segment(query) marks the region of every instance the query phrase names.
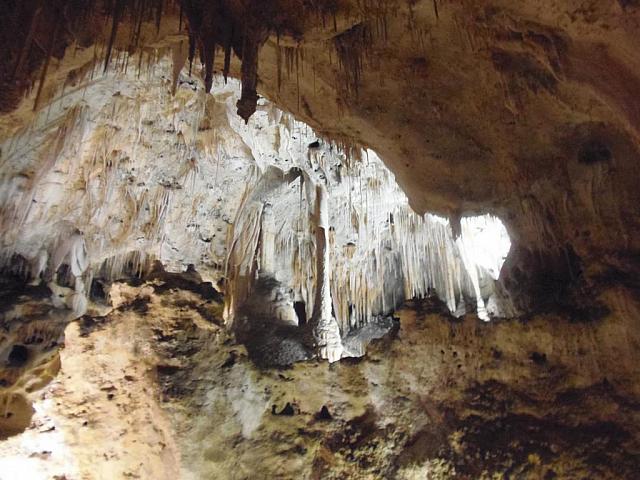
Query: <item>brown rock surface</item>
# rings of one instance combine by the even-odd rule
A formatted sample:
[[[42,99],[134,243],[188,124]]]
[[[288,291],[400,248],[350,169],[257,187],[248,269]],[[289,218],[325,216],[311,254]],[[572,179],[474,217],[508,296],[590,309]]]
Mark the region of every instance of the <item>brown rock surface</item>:
[[[201,297],[194,292],[156,282],[138,287],[117,284],[119,307],[106,317],[90,318],[68,328],[61,373],[35,404],[38,413],[31,429],[4,442],[0,462],[3,467],[22,454],[23,466],[46,475],[66,475],[66,479],[155,478],[287,479],[292,478],[404,479],[495,478],[631,478],[640,466],[637,450],[640,442],[639,419],[638,335],[633,323],[638,311],[621,291],[611,291],[612,303],[626,306],[628,314],[585,325],[557,317],[537,317],[527,322],[505,321],[487,324],[469,316],[455,323],[441,313],[443,306],[431,300],[412,303],[400,312],[401,324],[395,336],[380,341],[362,361],[332,363],[302,362],[289,369],[259,370],[250,362],[243,347],[232,342],[224,331],[200,314]],[[319,415],[325,406],[331,416]]]

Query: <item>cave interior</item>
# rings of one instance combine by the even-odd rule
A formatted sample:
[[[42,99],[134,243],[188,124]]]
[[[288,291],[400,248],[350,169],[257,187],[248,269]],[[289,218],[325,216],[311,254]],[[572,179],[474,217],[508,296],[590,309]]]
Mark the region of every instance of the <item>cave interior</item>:
[[[0,11],[0,480],[381,479],[638,479],[640,467],[640,8],[639,0],[65,0],[1,0]]]

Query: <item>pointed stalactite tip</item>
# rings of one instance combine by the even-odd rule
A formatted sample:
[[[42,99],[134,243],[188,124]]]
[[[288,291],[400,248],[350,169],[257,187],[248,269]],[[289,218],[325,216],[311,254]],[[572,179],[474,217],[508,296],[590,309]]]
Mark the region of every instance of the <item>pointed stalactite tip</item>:
[[[249,93],[247,92],[243,92],[242,97],[238,101],[236,105],[237,107],[237,113],[240,117],[244,119],[246,125],[249,119],[255,112],[257,107],[258,95],[254,92]]]

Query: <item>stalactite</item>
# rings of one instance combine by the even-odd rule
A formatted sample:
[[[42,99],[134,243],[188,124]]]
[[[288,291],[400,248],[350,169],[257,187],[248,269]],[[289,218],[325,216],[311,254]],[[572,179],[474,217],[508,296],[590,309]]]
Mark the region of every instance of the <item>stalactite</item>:
[[[125,4],[126,0],[114,0],[115,2],[114,8],[112,14],[112,24],[111,31],[107,46],[107,50],[103,70],[106,74],[108,68],[111,57],[112,50],[116,39],[119,23],[124,12]]]
[[[36,28],[38,24],[38,18],[42,10],[42,6],[38,4],[32,13],[29,25],[29,28],[21,49],[13,72],[12,79],[13,80],[20,77],[24,64],[26,60],[33,41]]]
[[[281,47],[277,46],[276,49],[276,66],[277,72],[276,83],[278,92],[282,91],[281,90],[282,82],[282,51]]]
[[[215,40],[211,38],[207,38],[202,41],[201,47],[201,55],[204,67],[205,93],[210,93],[213,81],[213,68],[215,60],[215,56],[216,46]]]
[[[300,62],[298,48],[296,48],[295,51],[295,61],[296,81],[296,85],[297,107],[297,111],[300,111],[300,66],[299,68]]]
[[[62,23],[58,19],[55,24],[50,43],[49,43],[46,55],[44,64],[42,68],[40,79],[36,96],[34,102],[33,111],[37,110],[45,82],[47,73],[51,58],[54,46],[55,46]]]
[[[362,76],[365,50],[370,42],[368,26],[364,23],[355,26],[351,29],[335,37],[334,43],[340,66],[344,76],[345,88],[347,92],[357,97]]]
[[[237,113],[247,123],[252,114],[255,112],[258,98],[257,92],[258,70],[258,56],[259,50],[267,37],[267,31],[258,27],[250,32],[245,32],[242,56],[242,65],[241,69],[242,79],[242,92],[241,97],[237,103]]]
[[[227,83],[230,68],[231,56],[233,37],[234,32],[233,25],[230,25],[227,30],[227,35],[225,36],[224,49],[224,55],[223,74],[225,83]]]
[[[160,27],[163,11],[163,5],[165,0],[155,0],[155,17],[156,31],[158,32],[160,31]]]

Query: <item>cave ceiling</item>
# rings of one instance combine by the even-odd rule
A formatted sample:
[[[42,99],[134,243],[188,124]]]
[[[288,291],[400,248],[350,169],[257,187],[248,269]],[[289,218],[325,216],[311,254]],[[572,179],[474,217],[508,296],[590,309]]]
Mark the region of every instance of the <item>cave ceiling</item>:
[[[37,109],[56,88],[82,74],[83,61],[96,62],[106,68],[137,68],[125,60],[137,49],[165,47],[184,40],[186,52],[179,55],[209,87],[214,72],[237,76],[244,82],[237,113],[246,119],[253,113],[258,92],[331,139],[373,148],[390,167],[416,210],[439,213],[454,218],[469,212],[489,211],[501,215],[517,245],[530,252],[554,256],[566,248],[600,270],[625,268],[621,255],[637,252],[638,205],[637,177],[640,79],[639,36],[640,9],[634,1],[554,1],[532,2],[486,1],[268,1],[99,2],[79,1],[34,2],[6,2],[13,15],[3,15],[2,108],[4,136],[28,117],[28,106],[19,101],[28,93],[31,106]]]

